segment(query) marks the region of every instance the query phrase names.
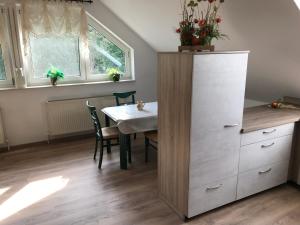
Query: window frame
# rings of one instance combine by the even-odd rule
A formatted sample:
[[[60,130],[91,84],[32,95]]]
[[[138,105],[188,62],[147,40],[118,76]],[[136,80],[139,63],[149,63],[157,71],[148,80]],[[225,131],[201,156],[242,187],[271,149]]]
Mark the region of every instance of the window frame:
[[[25,72],[27,76],[27,85],[30,86],[34,86],[49,85],[50,81],[49,82],[49,78],[35,78],[34,75],[34,70],[33,66],[31,49],[29,46],[29,50],[26,56],[23,52],[23,56],[26,62],[27,66],[25,70]],[[84,53],[83,44],[79,37],[79,66],[80,74],[76,74],[69,76],[65,76],[64,79],[60,80],[59,83],[61,84],[65,84],[82,83],[86,81],[85,70],[85,59],[82,53],[83,51]]]
[[[16,10],[17,12],[15,17],[16,21],[17,38],[19,43],[20,43],[20,53],[21,57],[22,67],[26,81],[26,86],[29,87],[45,86],[49,86],[50,84],[49,78],[34,78],[31,51],[30,46],[27,55],[25,52],[23,39],[22,22],[22,11],[21,6],[20,4],[16,4]],[[69,76],[65,76],[63,80],[60,80],[59,84],[66,85],[79,84],[83,83],[87,83],[86,76],[86,59],[84,54],[85,50],[82,42],[79,37],[79,54],[80,58],[79,61],[80,73],[79,75]]]
[[[134,49],[116,35],[100,22],[87,12],[86,11],[88,25],[90,25],[96,29],[96,31],[102,34],[110,41],[125,52],[125,57],[126,73],[121,77],[120,81],[135,81],[134,66]],[[65,78],[59,82],[60,85],[85,84],[106,82],[110,81],[108,76],[105,74],[91,74],[90,68],[89,47],[79,37],[80,72],[80,75],[74,76],[65,76]],[[24,74],[26,78],[26,83],[28,87],[43,86],[49,86],[50,84],[49,79],[43,78],[34,78],[32,60],[31,51],[30,46],[27,55],[25,52],[22,35],[22,13],[20,5],[17,5],[17,10],[18,12],[16,17],[17,23],[16,28],[18,32],[18,38],[20,43],[21,53],[21,62],[22,60]],[[88,43],[88,37],[87,40]]]
[[[4,21],[4,25],[3,30],[4,30],[4,34],[0,34],[4,36],[2,38],[5,43],[1,46],[2,51],[2,55],[4,63],[6,79],[4,80],[0,80],[0,88],[9,88],[14,86],[14,82],[13,63],[13,48],[10,35],[11,35],[11,27],[9,11],[9,7],[8,7],[4,4],[0,4],[0,15]]]
[[[134,66],[133,64],[134,60],[133,58],[134,54],[134,50],[126,43],[116,35],[109,30],[109,29],[96,19],[94,17],[87,13],[88,21],[88,25],[93,27],[94,29],[119,48],[125,52],[125,64],[126,72],[121,78],[121,80],[135,80],[134,71]],[[97,80],[108,81],[109,77],[105,74],[95,74],[91,73],[90,66],[91,59],[90,61],[89,47],[88,49],[87,72],[87,79],[93,81]]]

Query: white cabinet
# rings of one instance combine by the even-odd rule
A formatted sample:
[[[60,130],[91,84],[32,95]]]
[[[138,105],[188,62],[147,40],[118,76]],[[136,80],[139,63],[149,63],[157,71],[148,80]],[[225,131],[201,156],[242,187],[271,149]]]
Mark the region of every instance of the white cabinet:
[[[197,54],[187,53],[160,53],[159,58],[159,75],[158,84],[159,94],[158,98],[159,110],[158,122],[159,132],[159,188],[160,196],[182,216],[191,217],[236,200],[236,190],[237,182],[242,123],[248,58],[248,52],[217,52],[215,53],[201,53]]]
[[[190,179],[189,190],[189,202],[194,202],[196,196],[199,191],[198,187],[202,185],[206,185],[216,181],[228,178],[232,181],[232,176],[237,176],[238,172],[239,153],[241,138],[240,131],[242,126],[244,99],[248,54],[233,54],[223,55],[200,55],[194,56],[193,76],[193,80],[191,124],[190,170],[189,175]],[[189,217],[202,213],[204,209],[210,210],[212,208],[207,205],[207,208],[203,207],[203,200],[197,204],[192,204],[193,207],[189,207]],[[216,205],[220,206],[222,202],[228,203],[228,198],[231,198],[231,202],[235,200],[235,195],[232,199],[233,195],[229,195],[215,202],[214,197],[210,200],[212,205]],[[231,186],[226,188],[226,185],[221,187],[216,193],[221,193],[229,189],[233,190]]]
[[[242,144],[245,144],[241,147],[240,156],[238,182],[237,195],[237,200],[257,193],[287,182],[288,176],[289,164],[293,141],[294,123],[258,131],[242,134]]]
[[[248,52],[225,52],[221,53],[159,53],[158,104],[158,149],[159,196],[165,201],[183,218],[189,218],[243,198],[287,182],[293,141],[294,123],[269,128],[241,134],[243,115],[244,98],[248,56]]]

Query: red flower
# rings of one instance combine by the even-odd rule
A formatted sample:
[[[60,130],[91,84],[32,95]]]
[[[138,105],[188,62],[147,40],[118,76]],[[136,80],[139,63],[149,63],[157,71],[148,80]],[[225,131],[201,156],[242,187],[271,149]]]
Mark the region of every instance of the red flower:
[[[200,22],[199,21],[198,19],[194,19],[194,23],[196,24]]]
[[[205,25],[206,24],[206,20],[204,19],[203,19],[199,21],[199,26],[201,27]]]
[[[217,19],[216,17],[216,22],[219,23],[223,22],[222,21],[222,20],[219,16]]]
[[[212,3],[216,0],[208,0],[210,4],[211,3]]]
[[[181,33],[181,29],[179,27],[177,30],[176,28],[176,33]]]

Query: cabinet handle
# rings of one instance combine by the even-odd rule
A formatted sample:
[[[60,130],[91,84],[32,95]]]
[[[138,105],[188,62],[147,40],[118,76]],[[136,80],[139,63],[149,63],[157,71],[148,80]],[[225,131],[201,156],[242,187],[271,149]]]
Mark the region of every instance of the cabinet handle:
[[[209,191],[216,190],[222,187],[223,185],[224,184],[219,184],[221,185],[218,185],[214,187],[209,187],[205,190]]]
[[[275,142],[271,143],[273,144],[266,145],[262,145],[261,148],[267,148],[271,147],[275,145]]]
[[[270,131],[263,131],[263,134],[269,134],[273,133],[277,131],[277,129],[274,129]]]
[[[260,171],[259,174],[264,174],[268,173],[272,171],[272,168],[268,168],[270,169],[264,171]]]
[[[231,128],[239,126],[239,124],[234,124],[230,125],[224,125],[224,128]]]

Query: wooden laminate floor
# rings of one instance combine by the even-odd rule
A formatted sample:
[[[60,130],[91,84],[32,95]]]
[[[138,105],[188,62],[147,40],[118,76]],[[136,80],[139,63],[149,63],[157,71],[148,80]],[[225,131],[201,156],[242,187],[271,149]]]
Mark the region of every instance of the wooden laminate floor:
[[[144,164],[144,152],[143,139],[139,138],[134,144],[133,153],[133,164],[128,171],[120,171],[119,166],[119,154],[116,148],[110,156],[104,155],[103,171],[98,171],[96,163],[92,159],[94,143],[94,139],[84,139],[75,141],[22,149],[14,152],[0,153],[0,225],[117,225],[177,225],[184,224],[163,202],[158,199],[157,190],[157,176],[155,151],[153,153],[148,164]],[[188,222],[189,225],[300,225],[300,190],[287,184],[277,188],[202,215]]]

